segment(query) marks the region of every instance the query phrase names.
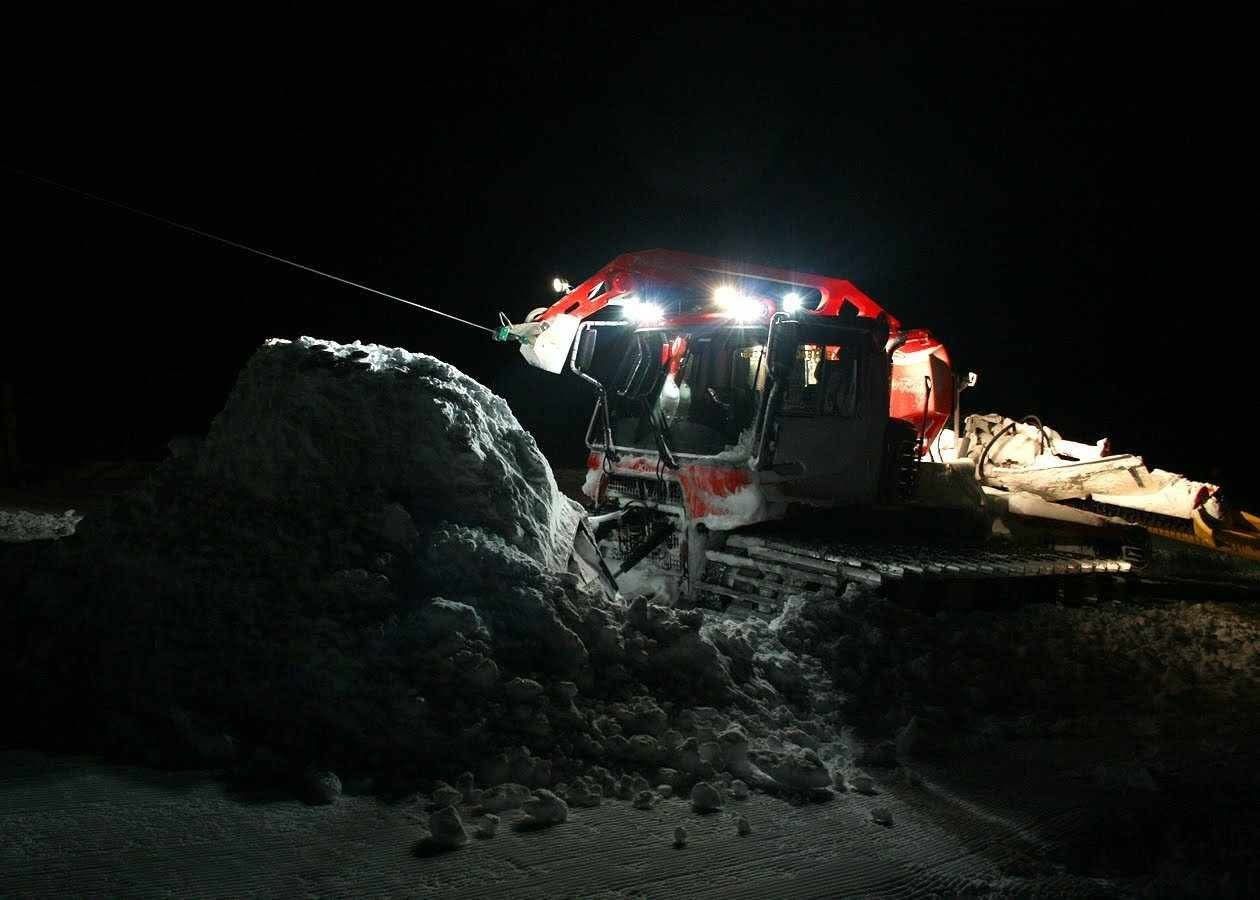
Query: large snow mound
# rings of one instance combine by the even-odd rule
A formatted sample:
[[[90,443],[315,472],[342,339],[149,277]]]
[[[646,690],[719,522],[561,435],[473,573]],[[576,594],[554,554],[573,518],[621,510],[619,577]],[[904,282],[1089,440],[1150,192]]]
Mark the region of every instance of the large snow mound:
[[[552,571],[564,569],[581,515],[581,507],[561,494],[548,464],[530,434],[524,430],[502,398],[452,366],[431,356],[373,344],[340,344],[303,337],[294,342],[273,339],[258,350],[243,369],[223,411],[214,421],[197,465],[201,476],[235,483],[263,498],[325,501],[328,494],[351,496],[370,489],[403,506],[416,521],[446,520],[489,530]]]

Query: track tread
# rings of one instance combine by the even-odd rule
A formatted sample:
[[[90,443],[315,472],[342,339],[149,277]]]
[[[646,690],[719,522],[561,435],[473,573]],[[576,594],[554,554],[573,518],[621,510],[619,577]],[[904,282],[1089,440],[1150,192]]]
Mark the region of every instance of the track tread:
[[[993,583],[998,591],[1028,580],[1077,581],[1083,577],[1127,574],[1135,568],[1128,560],[1087,558],[1066,547],[1045,548],[1014,547],[1008,548],[897,544],[824,543],[809,537],[798,542],[753,534],[731,534],[722,549],[706,551],[709,566],[697,587],[699,594],[710,593],[730,602],[749,603],[762,612],[781,610],[789,594],[818,599],[842,592],[845,585],[854,581],[877,587],[889,582],[926,583]],[[740,583],[754,590],[738,590]]]

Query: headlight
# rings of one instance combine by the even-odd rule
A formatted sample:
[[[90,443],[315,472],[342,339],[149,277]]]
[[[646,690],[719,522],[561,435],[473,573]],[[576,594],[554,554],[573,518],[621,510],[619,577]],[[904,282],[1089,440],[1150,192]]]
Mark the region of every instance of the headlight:
[[[647,324],[661,321],[663,317],[663,311],[659,305],[637,299],[630,299],[623,303],[623,317],[637,324]]]
[[[743,293],[733,285],[726,284],[716,287],[713,292],[713,298],[717,306],[725,313],[739,322],[753,321],[762,318],[766,315],[766,311],[761,300]]]

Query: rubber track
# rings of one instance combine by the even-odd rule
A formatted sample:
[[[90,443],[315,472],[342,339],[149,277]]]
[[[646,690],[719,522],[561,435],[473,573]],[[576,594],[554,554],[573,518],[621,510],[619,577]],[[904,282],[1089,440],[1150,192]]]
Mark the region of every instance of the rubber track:
[[[1058,589],[1062,580],[1085,576],[1120,576],[1130,574],[1135,566],[1127,560],[1098,558],[1067,549],[966,547],[920,544],[823,543],[806,540],[797,541],[734,533],[721,549],[708,550],[705,574],[696,587],[697,600],[726,609],[732,603],[743,605],[763,614],[777,614],[789,596],[798,595],[814,601],[840,592],[849,581],[872,586],[913,583],[913,587],[976,584],[988,589],[1015,588],[1037,578]]]

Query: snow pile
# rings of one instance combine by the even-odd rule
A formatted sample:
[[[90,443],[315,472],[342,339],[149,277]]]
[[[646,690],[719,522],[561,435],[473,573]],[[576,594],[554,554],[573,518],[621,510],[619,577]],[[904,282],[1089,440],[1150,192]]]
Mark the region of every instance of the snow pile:
[[[10,510],[0,509],[0,542],[9,542],[14,543],[62,538],[74,534],[76,527],[83,517],[74,510],[68,510],[62,513],[35,512],[21,509]]]
[[[249,361],[202,447],[168,460],[140,492],[85,522],[76,541],[30,545],[31,568],[6,571],[0,607],[5,619],[0,671],[20,700],[19,718],[46,727],[39,740],[161,764],[212,765],[268,785],[285,782],[299,795],[335,803],[334,782],[393,795],[459,777],[440,797],[473,797],[492,814],[529,805],[541,823],[613,796],[631,800],[658,785],[685,798],[698,780],[724,792],[737,778],[760,789],[809,792],[824,788],[845,760],[821,668],[787,651],[766,623],[739,626],[637,597],[625,607],[586,590],[564,562],[581,511],[560,495],[547,463],[501,399],[443,362],[400,350],[306,340],[268,343]],[[439,816],[438,832],[459,839],[457,824]]]
[[[426,355],[360,342],[344,345],[304,337],[295,342],[271,340],[252,357],[240,375],[224,410],[214,421],[197,466],[201,477],[237,484],[265,499],[291,498],[321,504],[329,494],[358,499],[364,494],[382,494],[400,505],[417,521],[439,519],[487,529],[552,571],[564,569],[582,510],[559,492],[553,474],[531,435],[522,428],[504,400],[445,362]]]
[[[619,649],[619,610],[583,589],[566,564],[582,510],[560,494],[547,462],[501,398],[439,359],[372,345],[340,345],[305,339],[268,342],[249,360],[202,447],[169,459],[146,485],[80,526],[78,541],[35,544],[6,562],[0,609],[6,619],[0,665],[24,691],[21,704],[48,740],[150,761],[243,766],[261,779],[290,778],[309,796],[309,771],[415,780],[424,767],[486,752],[552,731],[543,719],[502,723],[505,707],[526,705],[504,687],[518,675],[579,677],[592,661],[588,645]],[[23,535],[31,534],[31,519],[16,518]]]

